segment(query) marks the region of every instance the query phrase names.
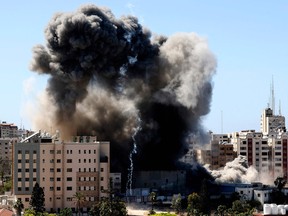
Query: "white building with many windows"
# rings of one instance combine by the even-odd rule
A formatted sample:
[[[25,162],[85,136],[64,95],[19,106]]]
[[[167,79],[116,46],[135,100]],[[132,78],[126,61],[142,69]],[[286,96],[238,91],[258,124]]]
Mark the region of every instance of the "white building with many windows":
[[[24,204],[25,208],[29,206],[29,201],[31,197],[33,187],[37,181],[44,190],[45,198],[45,207],[47,212],[57,212],[66,207],[72,208],[75,211],[75,201],[73,197],[77,191],[82,193],[85,198],[85,202],[81,205],[81,210],[86,211],[102,196],[106,195],[103,191],[108,189],[109,185],[110,163],[110,142],[98,142],[95,136],[80,136],[74,137],[72,141],[63,141],[57,136],[53,137],[40,131],[35,133],[21,142],[15,144],[13,150],[14,151],[13,158],[13,192],[17,198],[20,198]]]

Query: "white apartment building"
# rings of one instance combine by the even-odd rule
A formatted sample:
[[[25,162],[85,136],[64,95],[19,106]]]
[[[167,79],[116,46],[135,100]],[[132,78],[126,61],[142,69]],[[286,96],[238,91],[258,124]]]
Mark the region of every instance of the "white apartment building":
[[[13,166],[14,173],[13,180],[13,191],[15,195],[23,201],[25,208],[29,207],[29,201],[31,197],[33,187],[37,181],[44,190],[45,198],[45,207],[47,212],[58,212],[63,208],[68,207],[75,211],[75,200],[73,197],[77,191],[81,193],[85,196],[85,200],[80,209],[88,212],[90,208],[100,197],[108,195],[103,192],[108,189],[109,185],[110,163],[110,142],[98,142],[95,136],[80,136],[74,137],[72,141],[62,141],[58,135],[53,137],[39,131],[27,138],[21,142],[15,144],[13,150],[14,151]]]
[[[287,164],[288,160],[287,153],[288,144],[287,146],[288,134],[286,131],[285,122],[284,116],[278,115],[273,115],[273,111],[269,108],[268,108],[263,111],[261,118],[261,132],[255,132],[255,130],[249,130],[233,133],[229,135],[234,146],[234,150],[237,151],[237,155],[242,155],[247,157],[248,165],[253,165],[257,171],[263,173],[267,173],[272,179],[276,179],[278,176],[288,178],[288,168]]]

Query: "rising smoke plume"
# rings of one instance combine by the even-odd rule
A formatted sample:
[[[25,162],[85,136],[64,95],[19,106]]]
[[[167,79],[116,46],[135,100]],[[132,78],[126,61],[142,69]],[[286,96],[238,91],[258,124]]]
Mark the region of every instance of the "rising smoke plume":
[[[209,50],[206,40],[193,33],[178,33],[169,37],[154,35],[147,29],[140,25],[136,17],[126,16],[117,19],[110,10],[93,5],[86,5],[79,8],[76,12],[55,14],[46,28],[45,33],[47,41],[46,45],[38,45],[33,48],[33,58],[31,64],[31,70],[49,76],[48,84],[39,104],[39,113],[34,114],[34,128],[50,130],[51,128],[60,130],[62,137],[67,138],[73,135],[96,135],[99,140],[108,140],[111,144],[112,171],[126,166],[128,162],[128,156],[133,144],[131,137],[137,127],[141,118],[140,129],[135,138],[137,145],[137,153],[135,157],[135,165],[140,169],[171,169],[176,167],[178,158],[182,157],[187,148],[186,136],[192,133],[197,133],[202,130],[201,117],[209,112],[212,93],[212,86],[211,81],[216,69],[216,61],[214,56]]]

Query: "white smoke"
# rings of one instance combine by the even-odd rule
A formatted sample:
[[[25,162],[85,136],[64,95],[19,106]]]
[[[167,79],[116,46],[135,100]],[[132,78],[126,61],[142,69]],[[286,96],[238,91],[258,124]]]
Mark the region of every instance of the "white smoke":
[[[216,182],[227,183],[249,183],[257,181],[259,181],[259,175],[257,170],[252,166],[248,166],[247,160],[245,156],[240,155],[232,161],[225,164],[227,165],[223,168],[223,169],[210,171]]]

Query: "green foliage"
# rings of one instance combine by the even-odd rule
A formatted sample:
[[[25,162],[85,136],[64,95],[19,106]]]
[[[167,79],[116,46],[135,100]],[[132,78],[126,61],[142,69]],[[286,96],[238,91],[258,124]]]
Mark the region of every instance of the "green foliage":
[[[5,182],[4,181],[3,185],[0,186],[0,194],[3,194],[8,191],[11,191],[12,185],[12,180],[9,180]]]
[[[62,216],[72,216],[73,215],[72,210],[71,208],[65,208],[61,210],[59,215]]]
[[[171,213],[165,213],[161,212],[163,213],[157,213],[151,215],[153,216],[177,216],[177,214]]]
[[[24,214],[24,216],[35,216],[36,215],[36,211],[33,209],[28,208],[30,209],[25,209]]]
[[[190,216],[199,215],[200,209],[200,204],[201,200],[200,196],[196,193],[195,192],[191,194],[188,197],[188,203],[187,212],[187,216]]]
[[[32,210],[33,209],[36,213],[36,214],[40,212],[41,213],[43,213],[45,210],[45,197],[43,188],[41,188],[37,182],[36,182],[33,188],[31,198],[29,203]]]
[[[93,216],[112,216],[110,215],[117,216],[127,216],[128,214],[125,203],[121,200],[117,198],[111,200],[111,199],[104,197],[97,203],[97,204],[93,206],[89,213]]]
[[[216,215],[223,216],[224,216],[225,213],[227,209],[228,208],[224,205],[219,205],[217,208],[217,212],[218,214]]]
[[[149,195],[149,196],[151,203],[151,213],[155,212],[153,211],[154,209],[154,205],[157,200],[157,196],[156,192],[151,192]]]
[[[80,210],[82,203],[86,202],[85,201],[85,198],[83,194],[79,192],[77,192],[73,195],[73,199],[75,200],[76,209],[78,213],[78,215],[80,214]]]
[[[13,206],[13,207],[16,211],[17,216],[20,216],[23,209],[24,209],[24,205],[21,200],[21,199],[18,198],[16,202]]]
[[[182,208],[182,201],[181,194],[176,195],[178,196],[173,196],[172,200],[172,204],[171,206],[175,211],[177,214],[181,212]]]

